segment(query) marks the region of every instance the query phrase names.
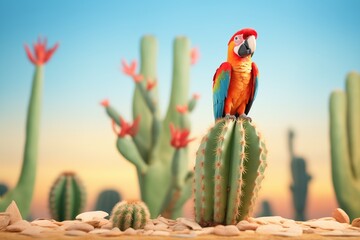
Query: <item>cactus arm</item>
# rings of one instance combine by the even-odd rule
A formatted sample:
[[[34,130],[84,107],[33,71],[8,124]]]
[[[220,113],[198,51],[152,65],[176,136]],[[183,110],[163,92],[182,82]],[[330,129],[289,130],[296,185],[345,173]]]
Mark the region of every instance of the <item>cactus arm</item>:
[[[355,72],[348,74],[346,82],[347,102],[347,109],[348,124],[349,146],[350,156],[351,162],[351,166],[353,170],[354,178],[356,179],[360,179],[360,119],[360,75]]]
[[[22,168],[21,170],[20,177],[15,187],[7,192],[0,200],[0,211],[4,211],[13,199],[17,204],[22,216],[26,217],[29,212],[35,183],[38,152],[39,133],[41,109],[42,92],[43,82],[43,66],[35,66],[35,73],[34,73],[32,89],[28,108],[26,130],[26,136],[25,145]]]
[[[109,105],[105,107],[105,109],[107,114],[117,125],[121,127],[121,124],[120,119],[121,115],[110,105]],[[147,150],[145,147],[146,144],[144,143],[143,139],[139,138],[137,138],[136,136],[132,138],[136,146],[138,151],[143,159],[145,159],[147,154]]]
[[[145,174],[148,168],[148,166],[142,157],[137,148],[134,142],[130,136],[126,136],[124,137],[118,137],[117,143],[117,147],[120,153],[129,161],[134,164],[141,174]]]
[[[134,141],[142,142],[143,146],[146,151],[147,155],[149,155],[153,142],[152,138],[152,134],[153,115],[149,109],[143,97],[140,89],[137,83],[134,93],[133,98],[133,119],[140,115],[142,119],[140,123],[139,130],[138,134],[134,137],[135,139]],[[141,50],[141,55],[140,74],[145,78],[156,79],[156,69],[157,47],[157,43],[156,39],[152,36],[144,36],[141,41],[140,52]],[[157,96],[157,86],[153,90],[152,88],[153,95]],[[146,157],[145,160],[147,163],[148,157]],[[143,81],[140,83],[144,85]],[[156,114],[158,114],[159,110],[158,111]]]
[[[190,44],[189,40],[185,37],[177,37],[174,42],[174,49],[173,72],[172,81],[171,96],[166,115],[161,128],[161,133],[159,137],[152,160],[158,159],[163,162],[170,161],[173,155],[174,149],[169,146],[170,140],[170,135],[169,124],[172,123],[177,126],[181,125],[180,124],[180,118],[178,113],[176,110],[176,105],[185,105],[187,102],[188,93],[189,91],[190,59],[189,55],[190,51]]]

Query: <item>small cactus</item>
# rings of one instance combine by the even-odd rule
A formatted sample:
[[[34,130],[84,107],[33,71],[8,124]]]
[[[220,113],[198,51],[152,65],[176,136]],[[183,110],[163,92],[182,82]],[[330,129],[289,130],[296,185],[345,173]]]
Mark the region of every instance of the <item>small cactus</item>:
[[[267,151],[263,139],[252,123],[246,119],[232,120],[220,119],[215,125],[203,138],[197,153],[195,169],[195,217],[197,222],[203,226],[208,226],[220,224],[235,224],[239,221],[250,216],[252,214],[255,203],[266,166],[266,157]]]
[[[110,220],[113,224],[113,227],[117,227],[121,230],[124,231],[129,228],[138,229],[143,228],[147,222],[150,218],[149,210],[145,203],[139,200],[133,200],[129,201],[124,200],[116,204],[113,209]]]
[[[99,210],[104,211],[108,213],[111,213],[111,211],[117,202],[121,201],[121,195],[116,190],[108,189],[107,190],[103,190],[99,195],[97,199],[95,210]]]
[[[74,218],[83,211],[86,202],[86,198],[85,189],[82,183],[75,173],[71,172],[63,172],[57,179],[53,185],[50,192],[49,199],[49,203],[50,211],[52,218],[59,221],[76,219]]]

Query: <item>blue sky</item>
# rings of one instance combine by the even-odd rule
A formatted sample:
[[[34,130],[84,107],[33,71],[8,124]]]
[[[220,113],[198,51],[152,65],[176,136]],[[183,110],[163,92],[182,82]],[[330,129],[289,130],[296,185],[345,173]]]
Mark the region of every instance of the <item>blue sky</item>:
[[[212,95],[211,91],[212,77],[216,69],[226,58],[228,40],[237,31],[245,27],[252,27],[258,31],[257,51],[252,58],[259,66],[260,80],[258,94],[250,114],[267,138],[270,150],[269,162],[273,162],[273,170],[279,166],[288,167],[287,159],[286,130],[293,126],[298,134],[296,151],[308,158],[314,175],[319,175],[316,181],[330,184],[328,126],[328,98],[332,89],[343,88],[345,75],[352,70],[360,71],[360,14],[360,1],[353,0],[347,1],[220,1],[91,1],[12,1],[2,0],[0,4],[0,132],[0,166],[19,165],[18,153],[22,148],[27,103],[29,98],[33,67],[26,58],[23,45],[34,42],[39,35],[48,37],[49,46],[60,41],[60,47],[46,66],[42,118],[43,141],[48,137],[58,138],[57,145],[63,150],[67,139],[72,138],[74,142],[89,138],[95,146],[101,146],[101,140],[94,137],[93,132],[108,132],[112,136],[108,120],[99,103],[103,98],[109,98],[115,107],[126,116],[130,117],[133,82],[119,71],[120,61],[124,58],[130,60],[139,58],[139,40],[145,34],[152,34],[157,37],[159,45],[158,64],[161,110],[165,112],[168,101],[172,68],[172,47],[174,36],[186,35],[201,52],[200,62],[191,69],[191,92],[199,92],[202,97],[197,109],[192,116],[194,136],[200,136],[212,122]],[[70,160],[63,159],[65,165],[71,166]],[[94,153],[97,147],[87,150]],[[113,145],[108,149],[115,150]]]

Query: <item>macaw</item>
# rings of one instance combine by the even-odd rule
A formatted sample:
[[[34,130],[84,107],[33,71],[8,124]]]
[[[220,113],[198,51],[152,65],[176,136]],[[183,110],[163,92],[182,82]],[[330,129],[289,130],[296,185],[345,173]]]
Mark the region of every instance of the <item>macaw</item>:
[[[223,62],[216,71],[213,78],[213,106],[215,121],[223,117],[228,118],[236,119],[236,117],[252,119],[247,116],[249,112],[256,95],[258,83],[258,74],[259,76],[257,65],[252,61],[252,57],[255,51],[256,47],[257,32],[254,29],[246,28],[235,33],[228,42],[228,49],[227,62]]]

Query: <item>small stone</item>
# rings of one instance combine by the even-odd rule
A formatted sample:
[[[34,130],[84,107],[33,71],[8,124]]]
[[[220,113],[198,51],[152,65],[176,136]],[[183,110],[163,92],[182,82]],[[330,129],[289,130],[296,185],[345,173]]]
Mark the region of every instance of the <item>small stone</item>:
[[[241,231],[252,230],[256,230],[259,225],[260,224],[255,223],[251,223],[245,220],[240,221],[237,225],[236,225],[239,230]]]
[[[345,225],[336,221],[332,220],[313,220],[315,221],[310,221],[302,222],[302,224],[315,228],[320,228],[326,230],[341,230],[346,228],[346,223]]]
[[[35,226],[31,226],[27,228],[20,233],[20,234],[34,237],[40,237],[40,235],[43,229],[41,228],[43,227]]]
[[[125,230],[124,233],[126,235],[136,235],[137,233],[133,228],[129,228]]]
[[[268,225],[262,225],[260,226],[256,229],[256,233],[267,234],[272,234],[282,231],[283,227],[279,225],[275,224],[266,224]]]
[[[65,235],[70,236],[83,236],[87,234],[86,232],[78,230],[68,230],[70,231],[66,231],[65,234]]]
[[[194,230],[200,230],[203,228],[200,225],[193,220],[184,218],[179,218],[179,222],[184,224]]]
[[[348,215],[344,210],[340,208],[336,208],[332,214],[332,217],[337,221],[341,223],[345,223],[349,224],[350,223],[350,219]]]
[[[178,231],[189,230],[188,226],[182,223],[179,223],[175,225],[170,228],[174,231]]]
[[[65,230],[68,231],[75,230],[79,230],[85,232],[89,232],[95,229],[94,228],[92,225],[85,223],[74,223],[76,224],[72,224],[68,226]]]
[[[227,236],[236,236],[240,234],[240,232],[238,228],[234,225],[227,225],[229,226],[225,226],[226,237]]]
[[[8,213],[0,213],[0,231],[1,231],[5,230],[8,225],[9,225],[10,221],[10,214]]]
[[[202,230],[194,232],[198,235],[204,235],[213,234],[214,232],[214,227],[204,227],[206,228],[202,228]]]
[[[154,231],[155,230],[145,230],[143,234],[144,236],[148,236],[152,234]]]
[[[22,220],[15,222],[16,223],[10,225],[6,227],[6,231],[13,232],[21,232],[25,230],[25,229],[30,227],[31,225],[28,221],[24,220]]]
[[[351,224],[353,227],[357,227],[360,228],[360,218],[357,218],[353,219],[353,220]]]
[[[153,226],[155,227],[151,230],[159,231],[163,231],[168,229],[168,225],[167,225],[163,223],[160,223]]]
[[[93,220],[95,218],[104,218],[110,215],[106,212],[102,211],[88,211],[90,212],[85,212],[77,215],[76,218],[77,219],[82,221],[85,222]]]
[[[5,212],[10,214],[10,225],[11,225],[18,221],[22,220],[22,217],[17,205],[15,201],[12,201],[5,211]]]
[[[110,220],[109,222],[101,226],[101,229],[113,229],[113,224]]]
[[[255,222],[256,222],[260,224],[281,224],[284,220],[285,219],[279,216],[268,216],[266,217],[261,217],[255,218]]]
[[[108,232],[101,234],[103,236],[113,237],[122,235],[125,233],[123,232],[117,227],[116,227],[112,229]]]
[[[35,220],[31,222],[31,225],[36,226],[51,228],[56,228],[59,226],[53,222],[49,221],[51,220],[46,220],[40,219],[42,220]]]
[[[148,222],[144,227],[145,230],[154,230],[155,225],[151,222]]]
[[[161,231],[157,230],[155,231],[150,235],[155,236],[170,236],[170,232],[166,231]]]

